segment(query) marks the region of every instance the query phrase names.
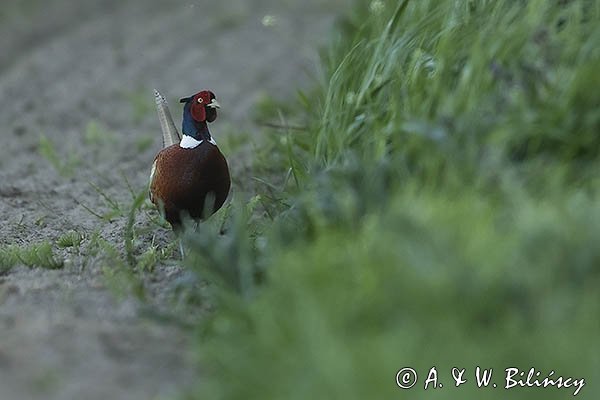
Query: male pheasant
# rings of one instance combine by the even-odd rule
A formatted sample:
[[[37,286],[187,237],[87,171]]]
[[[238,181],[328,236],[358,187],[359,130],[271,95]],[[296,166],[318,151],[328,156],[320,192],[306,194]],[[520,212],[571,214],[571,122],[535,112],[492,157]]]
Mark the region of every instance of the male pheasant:
[[[163,148],[155,157],[151,172],[150,183],[150,199],[162,212],[175,231],[181,228],[183,219],[187,217],[198,221],[206,218],[221,208],[228,195],[231,184],[228,163],[209,132],[207,123],[216,120],[217,110],[220,106],[212,92],[205,90],[180,100],[184,104],[182,130],[183,136],[179,135],[171,117],[166,100],[155,89],[155,98],[163,135]]]

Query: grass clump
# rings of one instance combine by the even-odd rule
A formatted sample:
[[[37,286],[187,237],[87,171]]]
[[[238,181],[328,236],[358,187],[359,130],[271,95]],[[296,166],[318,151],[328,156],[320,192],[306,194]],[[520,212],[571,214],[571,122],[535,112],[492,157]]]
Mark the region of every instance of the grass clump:
[[[58,247],[63,248],[73,247],[78,248],[81,244],[84,238],[84,235],[78,232],[74,231],[69,231],[64,234],[57,239],[56,243]]]
[[[19,264],[22,264],[29,267],[39,267],[49,269],[58,269],[63,267],[63,260],[54,254],[53,245],[49,242],[45,241],[43,242],[24,246],[10,245],[0,248],[0,271],[4,272]]]
[[[344,25],[324,60],[325,79],[306,109],[307,131],[273,135],[264,159],[275,178],[260,177],[268,190],[259,197],[263,215],[233,207],[225,236],[214,226],[191,238],[190,268],[209,279],[218,311],[202,328],[197,351],[207,374],[191,398],[394,398],[405,393],[412,398],[480,398],[551,399],[574,395],[575,388],[504,388],[504,368],[537,369],[541,380],[554,370],[556,375],[586,379],[580,396],[598,397],[599,323],[600,254],[595,243],[600,232],[598,164],[600,114],[596,71],[600,70],[600,1],[544,2],[420,0],[396,2],[362,2]],[[416,368],[420,381],[411,391],[400,391],[394,378],[402,367]],[[474,367],[493,368],[496,388],[476,388]],[[423,391],[424,381],[431,366],[436,366],[443,389]],[[454,388],[451,368],[466,368],[467,384]]]

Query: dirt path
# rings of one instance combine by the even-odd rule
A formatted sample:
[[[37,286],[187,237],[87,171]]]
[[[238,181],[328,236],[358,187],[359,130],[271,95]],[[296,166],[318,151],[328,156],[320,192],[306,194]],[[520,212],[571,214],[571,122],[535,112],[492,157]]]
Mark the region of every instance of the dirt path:
[[[174,99],[207,87],[216,92],[223,109],[212,131],[217,140],[220,134],[234,135],[238,130],[252,133],[251,106],[264,94],[286,99],[298,87],[310,83],[307,74],[316,58],[315,44],[327,39],[333,16],[347,4],[345,0],[272,1],[194,1],[184,2],[91,0],[15,1],[4,2],[0,7],[0,205],[0,247],[9,244],[25,245],[46,240],[54,241],[70,229],[87,235],[81,248],[65,250],[59,255],[67,260],[64,268],[56,271],[19,266],[0,277],[0,399],[151,399],[170,395],[193,381],[186,334],[176,327],[141,316],[142,305],[132,297],[117,301],[108,289],[102,263],[84,250],[92,232],[121,247],[124,218],[115,216],[112,223],[103,223],[84,208],[106,213],[109,207],[89,182],[123,206],[132,199],[122,176],[136,189],[142,188],[147,180],[148,168],[160,142],[158,125],[152,106],[152,88],[159,88],[171,101],[178,121],[179,110]],[[169,264],[159,266],[150,296],[159,307],[181,271]],[[39,153],[40,135],[54,145],[62,175]],[[232,171],[243,174],[243,165],[233,158]],[[157,233],[168,239],[168,231]]]

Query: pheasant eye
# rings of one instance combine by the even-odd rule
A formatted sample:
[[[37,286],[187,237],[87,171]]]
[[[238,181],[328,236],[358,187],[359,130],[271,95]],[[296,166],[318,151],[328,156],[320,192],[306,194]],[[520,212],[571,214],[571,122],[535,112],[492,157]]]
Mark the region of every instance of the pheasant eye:
[[[203,100],[200,96],[197,100],[198,103],[203,103]]]

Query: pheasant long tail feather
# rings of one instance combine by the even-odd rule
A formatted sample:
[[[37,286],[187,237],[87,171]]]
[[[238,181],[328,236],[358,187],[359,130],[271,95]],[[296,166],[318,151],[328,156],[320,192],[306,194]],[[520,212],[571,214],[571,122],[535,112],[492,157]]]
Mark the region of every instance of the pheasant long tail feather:
[[[174,123],[170,113],[166,99],[156,90],[154,90],[154,93],[157,110],[158,115],[161,127],[163,139],[163,148],[171,145],[180,142],[181,137]]]

